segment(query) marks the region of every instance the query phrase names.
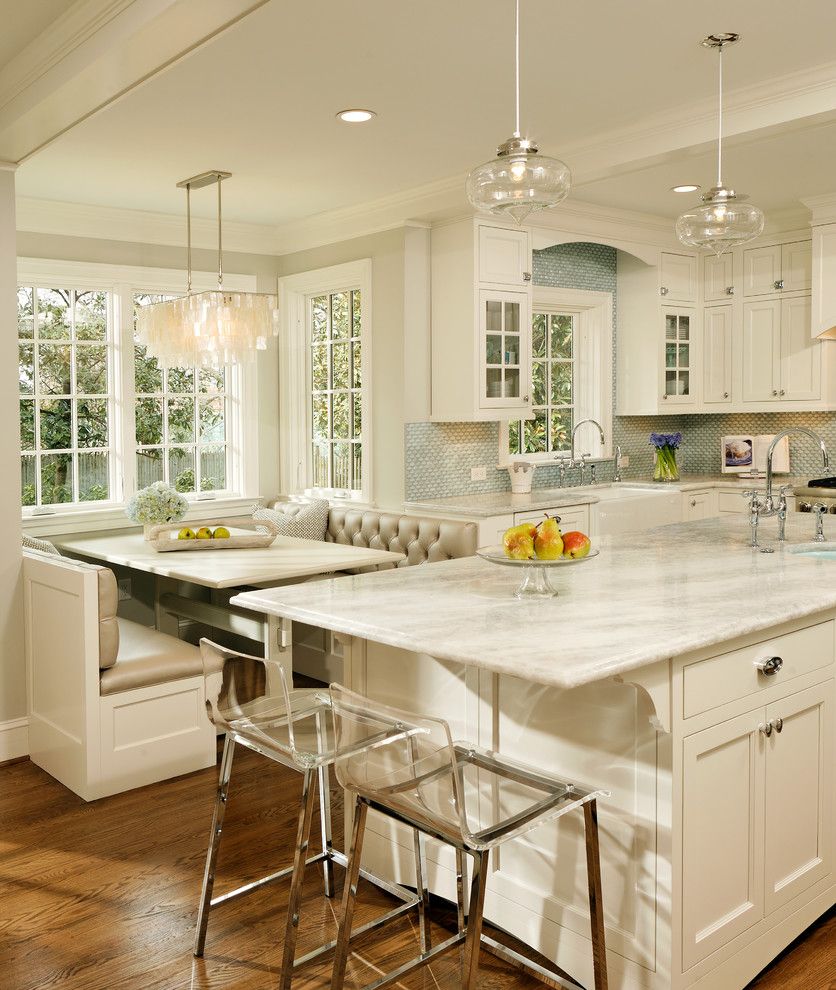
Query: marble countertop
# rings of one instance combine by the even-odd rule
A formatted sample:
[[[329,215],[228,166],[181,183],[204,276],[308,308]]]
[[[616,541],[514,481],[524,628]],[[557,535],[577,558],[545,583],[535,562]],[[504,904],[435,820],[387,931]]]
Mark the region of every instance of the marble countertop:
[[[534,488],[530,494],[514,494],[508,491],[408,501],[403,504],[407,512],[435,512],[477,519],[523,511],[578,504],[592,504],[601,501],[614,486],[611,482],[597,485],[556,488]],[[742,479],[734,475],[685,475],[679,482],[662,484],[646,479],[622,481],[617,487],[628,489],[642,489],[652,494],[674,491],[686,492],[709,487],[744,491],[754,486],[757,490],[764,489],[765,479]],[[787,484],[797,486],[806,485],[806,479],[788,479],[782,476],[775,476],[774,487]]]
[[[811,516],[792,513],[787,522],[788,544],[769,555],[751,551],[745,515],[669,526],[633,536],[603,539],[600,554],[585,564],[568,567],[551,577],[560,594],[554,599],[520,602],[512,596],[521,576],[516,568],[497,566],[476,557],[241,594],[232,600],[235,604],[366,639],[567,689],[626,672],[652,663],[836,607],[836,561],[793,554],[790,548],[812,538]],[[770,518],[761,522],[761,543],[775,546],[776,521]],[[825,518],[825,535],[836,540],[836,519]]]

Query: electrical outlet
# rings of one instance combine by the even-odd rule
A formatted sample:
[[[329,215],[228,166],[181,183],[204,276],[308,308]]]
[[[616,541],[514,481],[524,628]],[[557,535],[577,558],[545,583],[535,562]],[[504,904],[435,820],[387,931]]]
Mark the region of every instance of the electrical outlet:
[[[132,597],[132,580],[130,577],[118,578],[118,599],[120,602],[130,600]]]
[[[471,481],[486,481],[486,468],[483,464],[482,466],[472,467],[470,473],[470,477]]]

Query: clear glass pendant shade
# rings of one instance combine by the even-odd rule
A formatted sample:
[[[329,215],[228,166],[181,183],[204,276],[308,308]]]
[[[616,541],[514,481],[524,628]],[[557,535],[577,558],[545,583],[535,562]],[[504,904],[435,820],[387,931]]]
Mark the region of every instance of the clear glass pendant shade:
[[[745,202],[733,194],[722,197],[710,197],[702,204],[681,215],[676,222],[675,228],[678,239],[686,246],[709,249],[718,256],[735,246],[748,242],[761,234],[764,227],[764,214],[758,207]]]
[[[167,367],[211,366],[218,367],[231,363],[241,363],[254,358],[258,351],[266,350],[270,339],[278,335],[279,319],[276,295],[210,290],[144,306],[139,309],[137,317],[137,333],[140,340],[161,365]]]
[[[539,154],[533,145],[527,150],[503,153],[504,144],[497,157],[473,169],[467,177],[466,192],[470,203],[477,209],[497,215],[509,215],[521,224],[532,211],[552,208],[567,198],[571,185],[571,171],[561,160]]]

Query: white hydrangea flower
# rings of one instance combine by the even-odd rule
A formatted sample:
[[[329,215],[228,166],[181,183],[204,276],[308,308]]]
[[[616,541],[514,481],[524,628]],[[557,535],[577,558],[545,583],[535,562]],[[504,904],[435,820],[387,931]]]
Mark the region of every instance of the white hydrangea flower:
[[[138,491],[129,501],[126,507],[126,515],[133,522],[144,525],[179,521],[186,515],[188,503],[184,496],[164,482],[156,482],[151,485]]]

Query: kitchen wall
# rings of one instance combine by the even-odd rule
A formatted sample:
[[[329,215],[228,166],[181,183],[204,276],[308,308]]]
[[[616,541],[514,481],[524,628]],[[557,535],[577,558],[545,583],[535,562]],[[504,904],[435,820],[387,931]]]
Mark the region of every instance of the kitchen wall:
[[[497,468],[499,426],[495,423],[421,423],[407,423],[405,430],[406,462],[406,499],[414,499],[473,494],[511,489],[508,472]],[[836,456],[836,413],[780,413],[772,414],[708,414],[655,417],[613,417],[613,439],[631,459],[622,476],[638,480],[650,478],[654,453],[647,440],[652,431],[684,433],[679,460],[684,473],[719,473],[719,442],[722,435],[741,433],[773,434],[790,426],[805,425],[821,433]],[[572,243],[534,252],[533,275],[535,284],[613,293],[615,321],[617,311],[616,248],[590,243]],[[817,451],[806,440],[791,439],[791,463],[793,474],[820,478],[822,471]],[[557,467],[538,466],[534,479],[534,487],[548,487],[557,484]],[[483,465],[487,466],[487,479],[482,482],[470,482],[470,468]],[[598,480],[609,480],[613,474],[610,465],[600,465]],[[570,483],[574,480],[572,471],[566,473]]]

